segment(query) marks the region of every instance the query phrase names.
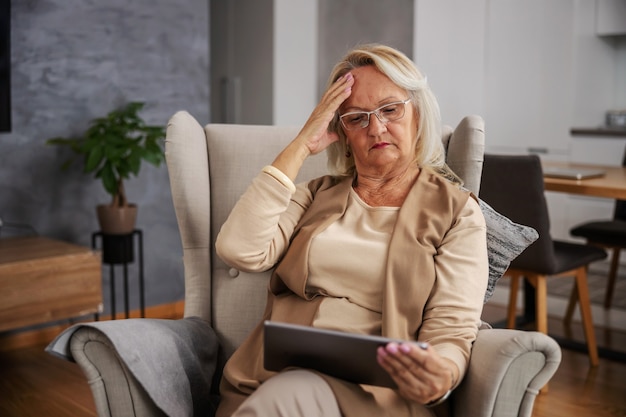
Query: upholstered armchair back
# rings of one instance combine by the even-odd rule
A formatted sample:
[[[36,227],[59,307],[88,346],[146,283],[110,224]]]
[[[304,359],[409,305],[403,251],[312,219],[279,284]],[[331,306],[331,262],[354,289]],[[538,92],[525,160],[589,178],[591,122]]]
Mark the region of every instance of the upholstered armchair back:
[[[211,124],[203,127],[187,112],[182,111],[175,114],[168,124],[166,142],[166,156],[173,200],[182,241],[185,275],[185,317],[198,316],[210,322],[220,338],[224,352],[227,358],[243,340],[262,315],[266,299],[266,289],[270,272],[251,274],[230,268],[216,256],[213,246],[217,233],[237,200],[263,166],[269,164],[284,146],[297,135],[299,128],[289,127]],[[448,164],[465,182],[466,187],[478,195],[484,151],[484,122],[479,116],[470,116],[463,119],[455,129],[445,127],[442,139],[446,150]],[[307,160],[297,180],[302,181],[326,174],[326,155],[323,153]]]

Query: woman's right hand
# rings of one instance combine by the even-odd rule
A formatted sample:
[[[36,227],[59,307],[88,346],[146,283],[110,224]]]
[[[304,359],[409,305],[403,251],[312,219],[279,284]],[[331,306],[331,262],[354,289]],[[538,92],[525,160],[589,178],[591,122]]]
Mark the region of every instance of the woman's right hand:
[[[297,138],[304,141],[311,155],[317,154],[325,149],[332,143],[338,140],[338,134],[328,131],[328,127],[340,105],[350,96],[352,87],[354,83],[354,78],[352,74],[348,72],[329,87],[299,133]]]
[[[336,142],[339,138],[335,132],[329,132],[328,127],[340,105],[351,95],[354,78],[351,73],[347,73],[331,85],[325,93],[294,140],[277,156],[272,165],[279,169],[293,181],[296,177],[304,161],[308,156],[318,154],[328,147],[331,143]]]
[[[383,347],[379,347],[377,351],[377,361],[390,375],[397,385],[399,394],[406,399],[423,404],[435,401],[444,396],[448,390],[452,388],[458,378],[458,368],[451,360],[440,356],[434,348],[426,343],[404,343],[398,344],[392,342]]]

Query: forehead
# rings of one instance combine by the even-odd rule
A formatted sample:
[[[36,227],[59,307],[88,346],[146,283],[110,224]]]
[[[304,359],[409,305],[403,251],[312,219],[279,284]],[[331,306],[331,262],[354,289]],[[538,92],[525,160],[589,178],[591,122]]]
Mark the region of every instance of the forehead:
[[[355,69],[351,71],[355,80],[350,97],[343,103],[343,108],[348,108],[353,107],[364,108],[377,107],[390,99],[397,100],[405,100],[406,92],[373,66],[363,66]]]

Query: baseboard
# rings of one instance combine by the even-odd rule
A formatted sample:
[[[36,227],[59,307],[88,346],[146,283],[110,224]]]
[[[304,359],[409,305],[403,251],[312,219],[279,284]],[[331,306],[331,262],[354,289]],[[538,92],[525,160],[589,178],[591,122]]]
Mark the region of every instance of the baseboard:
[[[94,316],[88,316],[59,324],[57,323],[33,330],[15,331],[0,333],[0,352],[29,347],[45,345],[51,341],[60,333],[67,328],[74,324],[82,322],[90,322],[94,320]],[[184,300],[171,303],[147,307],[146,306],[145,313],[146,318],[175,319],[183,318],[184,312]],[[140,310],[138,309],[129,312],[129,318],[137,318],[141,317]],[[126,318],[124,313],[116,313],[116,319],[122,319]],[[100,316],[99,320],[110,320],[113,318],[110,316]]]

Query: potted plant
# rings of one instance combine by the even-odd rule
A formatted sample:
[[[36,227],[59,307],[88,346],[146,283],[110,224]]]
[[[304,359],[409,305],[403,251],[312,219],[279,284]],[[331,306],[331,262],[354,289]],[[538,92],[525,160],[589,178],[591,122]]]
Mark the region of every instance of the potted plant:
[[[124,180],[130,179],[131,175],[137,176],[143,160],[158,167],[164,160],[164,154],[161,142],[165,135],[165,129],[160,126],[148,126],[137,113],[145,106],[140,102],[132,102],[111,112],[104,117],[93,119],[87,131],[79,137],[71,138],[56,137],[47,140],[46,144],[68,146],[78,157],[82,157],[85,173],[93,173],[95,177],[100,179],[106,192],[112,196],[112,202],[107,205],[101,204],[96,207],[100,229],[104,235],[122,235],[132,233],[135,226],[137,206],[129,203],[124,188]],[[62,165],[63,170],[67,168],[75,159],[71,158]]]

